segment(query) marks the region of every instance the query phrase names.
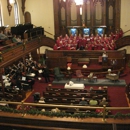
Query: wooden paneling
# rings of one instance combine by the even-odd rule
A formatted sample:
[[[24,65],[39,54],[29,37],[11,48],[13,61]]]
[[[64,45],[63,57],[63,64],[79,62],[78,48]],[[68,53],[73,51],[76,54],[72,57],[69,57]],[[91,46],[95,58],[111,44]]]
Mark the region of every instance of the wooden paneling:
[[[59,57],[71,57],[72,59],[72,63],[75,63],[73,64],[77,63],[78,58],[89,58],[90,60],[90,64],[93,63],[98,63],[98,59],[100,55],[101,57],[103,53],[102,49],[101,51],[81,51],[77,50],[71,51],[67,50],[69,51],[60,51],[46,50],[46,56],[50,62],[49,66],[50,65],[52,65],[49,67],[53,68],[53,65],[50,64],[53,64],[53,62],[51,62],[52,57],[54,59],[55,57],[55,61],[57,59],[59,59]],[[108,65],[111,65],[111,60],[115,60],[116,58],[117,62],[116,68],[117,67],[118,68],[125,67],[126,54],[126,50],[117,51],[115,50],[113,51],[106,51],[108,55]],[[61,62],[60,64],[62,64]]]
[[[46,63],[48,67],[48,68],[52,68],[56,67],[65,68],[67,67],[67,57],[60,57],[58,58],[48,58],[46,59]]]
[[[80,6],[76,6],[76,16],[75,20],[72,20],[72,16],[73,16],[75,12],[74,10],[72,15],[71,13],[73,0],[66,0],[66,2],[63,2],[63,0],[53,0],[54,2],[53,7],[54,5],[54,17],[55,31],[55,35],[56,37],[62,35],[60,34],[64,35],[64,28],[66,28],[68,26],[80,26],[83,24],[84,24],[88,27],[100,26],[104,25],[107,26],[107,33],[111,31],[112,30],[114,31],[120,28],[120,20],[121,0],[89,0],[84,0],[84,6],[86,9],[88,5],[90,8],[90,18],[91,19],[87,20],[87,17],[89,17],[87,13],[88,10],[83,8],[83,10],[84,10],[82,15],[79,14],[79,10]],[[65,23],[64,25],[61,18],[62,12],[62,8],[64,8],[65,12]],[[102,19],[97,19],[96,16],[96,13],[98,13],[97,15],[101,15],[101,18]],[[109,11],[110,5],[113,9],[113,11]],[[101,14],[96,9],[97,7],[99,11],[101,8]],[[77,25],[75,25],[71,24],[75,21],[76,24],[77,22]],[[110,15],[114,16],[111,19],[110,17],[109,19]],[[101,4],[101,6],[97,6],[97,4]],[[97,21],[101,21],[100,23]],[[89,20],[89,24],[88,22]]]
[[[126,36],[125,36],[121,38],[116,41],[115,40],[116,48],[117,49],[119,49],[125,46],[129,46],[130,44],[130,35]]]

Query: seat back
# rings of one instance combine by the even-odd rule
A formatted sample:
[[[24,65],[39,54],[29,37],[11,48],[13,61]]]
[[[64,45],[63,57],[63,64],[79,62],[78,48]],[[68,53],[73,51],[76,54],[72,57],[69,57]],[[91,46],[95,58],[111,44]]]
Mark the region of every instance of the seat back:
[[[81,70],[76,70],[76,75],[77,77],[82,75]]]
[[[54,73],[55,75],[59,75],[60,73],[60,69],[57,67],[54,68]]]
[[[102,56],[99,56],[98,61],[100,63],[102,63]]]

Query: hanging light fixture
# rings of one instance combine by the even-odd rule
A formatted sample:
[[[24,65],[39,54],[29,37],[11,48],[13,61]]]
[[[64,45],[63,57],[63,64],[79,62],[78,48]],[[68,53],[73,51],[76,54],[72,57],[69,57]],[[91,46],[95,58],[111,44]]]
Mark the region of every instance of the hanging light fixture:
[[[14,4],[15,2],[15,0],[9,0],[10,5],[11,4]]]

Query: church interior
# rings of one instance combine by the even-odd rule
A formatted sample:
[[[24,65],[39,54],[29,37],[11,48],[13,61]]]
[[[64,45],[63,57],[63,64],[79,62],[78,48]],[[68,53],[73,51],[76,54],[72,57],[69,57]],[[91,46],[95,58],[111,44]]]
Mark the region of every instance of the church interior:
[[[0,0],[0,82],[0,128],[6,130],[96,130],[129,130],[130,128],[130,74],[130,26],[129,21],[130,17],[128,16],[130,1],[128,0],[47,0]]]

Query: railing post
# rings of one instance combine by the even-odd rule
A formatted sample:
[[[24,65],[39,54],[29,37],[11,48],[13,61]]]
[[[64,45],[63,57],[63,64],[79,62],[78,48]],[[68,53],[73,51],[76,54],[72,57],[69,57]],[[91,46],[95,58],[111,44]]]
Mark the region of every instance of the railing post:
[[[106,117],[105,119],[106,115],[106,105],[103,105],[103,119],[102,119],[105,123],[106,121]]]
[[[22,117],[24,117],[24,102],[22,100],[21,104],[22,112]]]

